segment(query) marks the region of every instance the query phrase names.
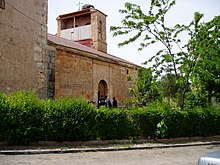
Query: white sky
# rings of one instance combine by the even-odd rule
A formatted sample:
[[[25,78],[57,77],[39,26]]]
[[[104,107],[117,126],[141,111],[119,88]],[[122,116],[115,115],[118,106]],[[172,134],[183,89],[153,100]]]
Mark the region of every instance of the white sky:
[[[128,45],[121,48],[118,48],[117,44],[122,41],[123,41],[126,36],[122,37],[112,37],[112,33],[110,31],[110,26],[120,26],[120,23],[124,16],[117,11],[124,8],[124,3],[127,2],[134,3],[141,6],[142,10],[149,10],[148,5],[149,7],[150,0],[116,0],[112,1],[96,0],[80,0],[81,3],[86,4],[92,4],[97,9],[108,15],[107,20],[107,35],[108,53],[119,57],[139,65],[147,60],[154,55],[157,51],[161,49],[161,48],[157,46],[153,47],[152,46],[144,49],[141,51],[137,51],[139,46],[140,42],[136,42]],[[220,0],[176,0],[176,5],[171,9],[167,18],[168,23],[173,26],[178,23],[181,24],[188,24],[193,18],[194,12],[199,11],[200,13],[204,13],[203,21],[207,21],[211,20],[215,16],[220,15]],[[56,19],[59,15],[68,13],[78,11],[79,6],[77,5],[80,1],[68,0],[49,0],[48,30],[48,32],[52,34],[56,34],[57,30],[57,24]]]

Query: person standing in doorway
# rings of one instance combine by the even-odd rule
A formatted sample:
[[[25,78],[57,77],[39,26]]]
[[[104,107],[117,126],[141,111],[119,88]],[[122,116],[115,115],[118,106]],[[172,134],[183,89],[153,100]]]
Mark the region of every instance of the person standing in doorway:
[[[118,107],[117,103],[117,99],[116,101],[115,97],[113,97],[113,101],[112,102],[113,108],[117,108]]]
[[[106,95],[105,100],[105,106],[108,108],[110,108],[109,102],[111,101],[109,99]]]

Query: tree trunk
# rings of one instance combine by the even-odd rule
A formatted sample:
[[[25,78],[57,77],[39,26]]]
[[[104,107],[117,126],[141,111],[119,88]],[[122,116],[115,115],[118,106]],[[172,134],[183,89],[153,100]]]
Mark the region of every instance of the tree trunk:
[[[181,109],[184,109],[185,103],[185,91],[181,91],[180,98],[180,100],[179,105]]]
[[[211,89],[209,92],[208,90],[208,105],[211,106],[212,93]]]
[[[185,105],[185,97],[186,93],[188,90],[189,84],[187,79],[186,84],[183,85],[183,87],[181,87],[180,96],[180,100],[179,105],[181,109],[184,109]]]

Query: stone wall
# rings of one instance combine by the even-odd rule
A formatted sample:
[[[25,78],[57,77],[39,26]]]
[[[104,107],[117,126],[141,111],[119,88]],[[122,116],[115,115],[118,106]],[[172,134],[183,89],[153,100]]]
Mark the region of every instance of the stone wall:
[[[34,0],[30,1],[22,0],[17,1],[13,0],[7,0],[5,5],[5,9],[0,9],[0,38],[1,42],[0,47],[0,91],[7,93],[13,92],[22,89],[26,90],[31,89],[35,90],[39,95],[42,99],[46,97],[46,86],[45,84],[46,78],[45,74],[46,70],[46,49],[47,41],[46,37],[47,33],[47,10],[48,0]]]
[[[60,46],[56,46],[56,52],[55,85],[55,97],[69,96],[73,96],[77,97],[82,96],[88,99],[88,101],[92,101],[97,103],[98,97],[98,86],[100,81],[103,80],[107,83],[108,91],[107,95],[111,100],[114,96],[118,101],[119,105],[123,105],[130,96],[128,89],[131,85],[131,82],[128,82],[127,79],[128,75],[132,76],[135,79],[137,75],[137,71],[134,65],[124,64],[126,63],[120,63],[116,64],[115,62],[108,59],[104,59],[100,57],[95,59],[93,54],[88,53],[78,50],[71,49]]]
[[[47,65],[46,80],[47,94],[47,98],[54,98],[55,96],[55,65],[56,53],[56,49],[54,47],[48,46],[47,47],[47,59],[48,63]]]
[[[55,95],[56,97],[69,96],[73,96],[77,97],[82,96],[86,97],[88,100],[92,100],[92,61],[89,59],[82,56],[72,54],[75,53],[70,51],[72,50],[65,49],[63,50],[57,49],[56,57],[55,78]]]
[[[107,48],[106,37],[107,39],[106,32],[106,15],[101,12],[97,10],[94,11],[96,12],[92,12],[91,17],[91,27],[93,43],[93,48],[97,50],[102,52],[107,53]]]

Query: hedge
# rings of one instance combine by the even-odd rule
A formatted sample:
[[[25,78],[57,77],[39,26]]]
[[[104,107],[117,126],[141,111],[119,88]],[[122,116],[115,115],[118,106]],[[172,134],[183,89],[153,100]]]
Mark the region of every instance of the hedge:
[[[160,102],[152,103],[146,107],[131,110],[121,109],[105,109],[107,108],[98,109],[93,105],[88,103],[84,98],[64,98],[52,100],[40,100],[34,92],[30,91],[26,92],[20,91],[8,96],[0,92],[0,140],[14,144],[26,144],[35,141],[68,141],[91,140],[96,140],[98,139],[105,140],[143,138],[168,137],[166,138],[180,137],[203,136],[220,135],[220,110],[215,108],[197,108],[193,110],[176,110],[165,104]]]

